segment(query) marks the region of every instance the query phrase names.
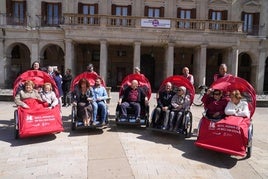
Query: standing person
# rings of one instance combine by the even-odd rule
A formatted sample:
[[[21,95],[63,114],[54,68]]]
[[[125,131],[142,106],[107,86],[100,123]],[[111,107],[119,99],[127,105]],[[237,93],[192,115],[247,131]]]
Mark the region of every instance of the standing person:
[[[41,64],[37,61],[34,61],[31,66],[31,70],[41,70],[40,65]]]
[[[169,118],[170,111],[172,107],[171,104],[171,100],[172,98],[175,94],[172,88],[172,86],[171,82],[167,82],[165,85],[165,90],[160,92],[159,95],[159,97],[157,99],[157,106],[154,111],[154,116],[152,119],[152,123],[153,127],[159,127],[163,125],[163,126],[167,127],[168,124],[167,123],[165,124],[164,122],[168,122]],[[162,114],[163,116],[163,118],[161,120],[160,117]]]
[[[189,80],[193,85],[194,83],[194,79],[193,75],[189,73],[189,68],[188,67],[184,67],[182,71],[184,77]]]
[[[139,67],[135,67],[134,70],[134,74],[137,74],[143,76],[141,77],[145,77],[145,75],[140,72],[140,68]]]
[[[63,106],[67,106],[67,107],[71,104],[71,100],[69,96],[71,83],[72,80],[71,69],[66,69],[66,71],[64,75],[63,74],[62,82],[63,98]]]
[[[93,104],[92,102],[93,108],[93,125],[97,125],[98,124],[97,119],[97,114],[99,108],[101,111],[101,124],[105,124],[107,115],[107,110],[106,101],[108,98],[108,96],[106,90],[102,85],[101,87],[101,78],[99,77],[98,76],[95,80],[95,84],[93,88]]]
[[[227,65],[223,63],[223,65],[222,63],[219,67],[219,73],[214,75],[214,81],[215,81],[220,78],[229,76],[231,75],[227,73]]]
[[[86,71],[90,73],[95,73],[93,74],[99,75],[94,71],[94,67],[93,64],[89,64],[87,67],[87,70]]]
[[[52,66],[48,66],[47,68],[47,72],[52,78],[54,75],[53,67]]]
[[[53,78],[57,86],[59,93],[59,103],[61,107],[62,101],[61,99],[63,95],[62,84],[62,79],[59,71],[58,70],[54,70],[54,74]]]

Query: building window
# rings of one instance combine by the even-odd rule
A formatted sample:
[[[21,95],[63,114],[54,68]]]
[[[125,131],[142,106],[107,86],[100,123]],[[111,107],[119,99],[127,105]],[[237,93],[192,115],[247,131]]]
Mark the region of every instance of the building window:
[[[61,7],[61,3],[52,3],[42,2],[42,25],[53,26],[58,26],[60,24],[61,20],[61,14],[62,10]]]
[[[26,1],[16,1],[6,0],[6,4],[7,18],[7,24],[12,25],[26,25]]]
[[[145,6],[144,16],[152,18],[155,18],[164,17],[164,7],[153,7]]]
[[[178,28],[193,28],[195,25],[195,23],[189,21],[189,19],[196,19],[196,9],[184,9],[178,8],[177,12],[177,16],[180,20],[178,22]]]
[[[241,19],[243,22],[243,31],[249,34],[250,35],[258,35],[259,27],[259,22],[260,14],[258,13],[250,13],[242,12]]]
[[[221,11],[217,11],[210,9],[209,12],[209,20],[216,21],[227,20],[228,11],[226,10]],[[210,29],[215,30],[219,30],[224,29],[224,24],[220,24],[219,22],[211,22],[210,25]]]
[[[112,25],[119,26],[131,26],[132,23],[130,18],[127,18],[127,16],[131,16],[131,9],[132,9],[131,5],[127,6],[120,6],[113,4],[112,7],[112,15],[117,16],[116,18],[112,19]]]
[[[99,24],[99,18],[94,16],[98,14],[98,4],[87,4],[79,3],[78,6],[78,12],[79,14],[83,14],[83,17],[79,17],[78,19],[78,23],[81,24],[81,23],[85,24],[89,24],[93,25],[95,24]]]

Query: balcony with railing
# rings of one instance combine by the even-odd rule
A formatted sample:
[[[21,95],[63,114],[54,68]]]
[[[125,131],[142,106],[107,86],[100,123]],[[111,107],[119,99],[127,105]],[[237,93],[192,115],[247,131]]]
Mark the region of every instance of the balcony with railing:
[[[69,27],[76,26],[93,26],[110,27],[133,28],[140,28],[144,27],[141,24],[142,19],[149,19],[146,17],[120,16],[97,15],[93,15],[73,14],[69,13],[67,14],[63,14],[63,16],[57,18],[49,19],[45,17],[41,17],[37,16],[36,18],[41,27],[51,27],[65,26]],[[168,28],[177,31],[196,31],[203,32],[201,31],[210,32],[217,32],[221,33],[223,32],[240,33],[244,33],[244,32],[258,36],[257,31],[244,31],[243,26],[243,21],[219,21],[207,20],[189,19],[167,18],[162,19],[169,21],[171,26]],[[0,26],[11,25],[16,25],[27,26],[27,19],[15,19],[2,13],[0,16]]]

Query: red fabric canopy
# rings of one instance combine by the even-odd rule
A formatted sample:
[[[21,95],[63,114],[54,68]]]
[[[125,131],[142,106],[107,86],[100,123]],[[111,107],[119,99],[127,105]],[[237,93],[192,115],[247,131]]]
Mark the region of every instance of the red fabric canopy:
[[[135,80],[137,80],[139,84],[139,86],[144,88],[145,90],[146,95],[149,100],[151,96],[151,86],[149,80],[142,74],[131,74],[129,75],[128,75],[122,80],[120,89],[119,96],[121,95],[123,90],[124,90],[126,86],[130,86],[132,81]]]
[[[15,96],[20,88],[23,86],[24,86],[25,81],[29,80],[33,81],[37,88],[38,87],[42,87],[44,83],[48,82],[52,84],[53,91],[55,92],[57,97],[59,97],[58,87],[57,86],[54,80],[48,73],[38,70],[29,70],[25,72],[18,76],[14,83],[13,88],[13,96]]]
[[[100,77],[97,73],[93,72],[84,72],[80,74],[75,77],[72,82],[71,87],[71,91],[73,91],[75,86],[78,84],[79,80],[81,80],[83,78],[87,79],[92,87],[95,83],[95,79],[98,77]],[[106,87],[106,85],[103,79],[101,81],[102,86]]]
[[[256,106],[256,93],[254,88],[245,80],[239,77],[231,76],[226,76],[228,77],[221,78],[211,84],[210,88],[222,90],[224,93],[228,94],[228,92],[230,92],[234,90],[239,90],[243,97],[247,100],[250,112],[251,118],[253,114],[254,114]]]
[[[186,87],[187,91],[188,92],[190,96],[191,102],[192,104],[195,94],[195,89],[191,82],[183,76],[181,75],[173,75],[175,76],[171,76],[167,78],[162,82],[160,86],[159,91],[163,91],[165,88],[165,86],[167,82],[171,82],[173,86],[173,88],[177,88],[181,86],[182,86]]]

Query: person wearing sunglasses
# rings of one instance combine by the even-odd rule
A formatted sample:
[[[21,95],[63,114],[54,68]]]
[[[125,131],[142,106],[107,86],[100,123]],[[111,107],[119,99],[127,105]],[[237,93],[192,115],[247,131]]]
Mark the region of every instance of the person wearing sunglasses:
[[[204,104],[204,107],[206,111],[206,116],[211,119],[220,119],[224,117],[225,116],[225,112],[224,111],[227,104],[229,100],[225,97],[224,98],[223,93],[221,90],[217,89],[208,89],[206,94],[204,95],[202,99],[201,99]]]

